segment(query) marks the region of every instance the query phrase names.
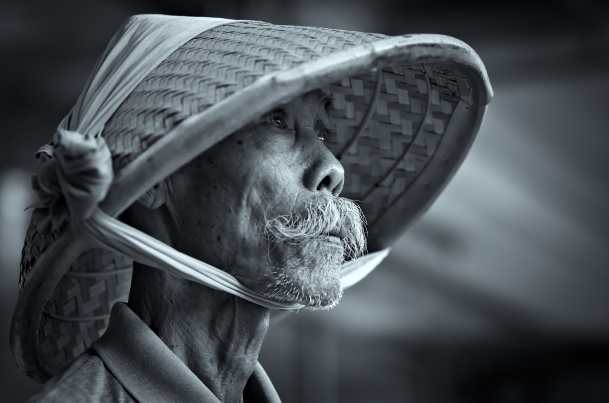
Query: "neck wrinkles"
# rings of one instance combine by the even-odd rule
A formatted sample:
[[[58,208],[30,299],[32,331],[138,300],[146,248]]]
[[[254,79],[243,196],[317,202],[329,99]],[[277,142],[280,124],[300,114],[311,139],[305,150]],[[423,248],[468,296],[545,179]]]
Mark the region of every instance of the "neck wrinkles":
[[[255,368],[261,346],[268,327],[269,319],[269,310],[232,295],[192,282],[175,278],[159,270],[135,263],[129,306],[219,399],[224,402],[239,402],[246,383]]]

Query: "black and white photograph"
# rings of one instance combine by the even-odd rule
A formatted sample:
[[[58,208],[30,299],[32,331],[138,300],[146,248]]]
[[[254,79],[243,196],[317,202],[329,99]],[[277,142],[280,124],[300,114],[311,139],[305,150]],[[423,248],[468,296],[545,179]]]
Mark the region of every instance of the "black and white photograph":
[[[598,0],[504,1],[489,2],[400,0],[0,0],[0,401],[10,403],[167,403],[607,403],[609,396],[609,4]]]

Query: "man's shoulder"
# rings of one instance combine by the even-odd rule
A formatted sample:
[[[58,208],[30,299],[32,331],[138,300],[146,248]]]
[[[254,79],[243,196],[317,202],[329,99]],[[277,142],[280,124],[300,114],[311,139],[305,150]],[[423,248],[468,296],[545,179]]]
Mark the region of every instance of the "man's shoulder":
[[[93,350],[89,349],[74,360],[68,367],[45,383],[41,392],[29,399],[26,403],[42,403],[97,402],[101,403],[112,402],[130,403],[135,401],[104,364],[102,360]]]

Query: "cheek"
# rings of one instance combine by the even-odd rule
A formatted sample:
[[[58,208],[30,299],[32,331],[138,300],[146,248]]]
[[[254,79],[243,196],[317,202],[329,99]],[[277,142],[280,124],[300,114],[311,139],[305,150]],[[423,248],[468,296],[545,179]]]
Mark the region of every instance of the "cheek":
[[[264,229],[267,220],[279,214],[283,215],[291,211],[293,201],[297,199],[297,194],[289,191],[289,187],[284,184],[288,180],[282,175],[275,175],[271,173],[257,170],[255,174],[247,175],[247,179],[243,182],[245,186],[244,192],[241,196],[241,204],[232,227],[226,229],[235,234],[232,243],[224,246],[228,248],[235,248],[235,253],[231,256],[233,263],[228,271],[249,288],[255,291],[262,291],[266,284],[273,278],[274,262],[278,259],[272,258],[273,250],[269,244]],[[278,169],[275,173],[283,172]]]
[[[225,249],[233,249],[235,253],[230,256],[233,260],[234,274],[238,279],[252,289],[258,289],[258,283],[272,274],[272,265],[269,260],[269,245],[264,230],[265,224],[268,218],[286,211],[284,197],[285,193],[277,180],[260,169],[250,169],[242,174],[239,194],[235,199],[239,201],[231,218],[225,221],[226,231],[229,235]]]
[[[259,171],[246,164],[227,161],[220,164],[210,160],[203,159],[176,181],[184,197],[177,201],[180,205],[179,209],[185,218],[182,222],[186,244],[185,253],[221,269],[235,276],[247,285],[264,276],[266,271],[271,272],[265,265],[268,248],[263,232],[265,213],[269,204],[268,195],[272,186],[264,181]]]
[[[302,165],[297,162],[297,152],[290,147],[288,142],[281,139],[263,142],[259,136],[256,141],[238,136],[230,143],[219,144],[214,150],[201,156],[189,164],[176,178],[176,187],[180,187],[179,213],[185,218],[182,222],[187,245],[185,253],[228,272],[253,290],[260,290],[272,275],[273,266],[269,257],[269,246],[264,233],[264,225],[267,218],[290,213],[304,190],[301,179]]]
[[[193,161],[173,176],[171,181],[173,186],[174,202],[180,221],[181,230],[179,236],[182,246],[182,251],[200,260],[220,268],[226,265],[225,253],[229,236],[228,228],[235,227],[238,205],[238,196],[228,174],[223,167],[224,163],[213,153],[206,153]],[[234,248],[230,248],[232,254]]]

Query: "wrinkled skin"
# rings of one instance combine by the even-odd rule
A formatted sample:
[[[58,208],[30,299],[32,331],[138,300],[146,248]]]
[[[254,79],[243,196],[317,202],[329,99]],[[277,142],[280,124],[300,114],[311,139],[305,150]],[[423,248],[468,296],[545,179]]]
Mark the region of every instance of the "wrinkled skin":
[[[283,247],[270,247],[264,236],[264,223],[268,218],[289,213],[318,193],[327,192],[337,195],[342,191],[344,170],[320,139],[329,125],[328,116],[324,106],[315,94],[304,98],[299,97],[285,106],[285,110],[269,114],[232,136],[226,141],[198,158],[185,169],[171,178],[173,193],[186,196],[172,201],[177,212],[189,212],[189,214],[179,214],[177,224],[187,236],[183,236],[183,252],[229,272],[249,288],[260,292],[271,279],[273,266],[294,257]],[[318,247],[336,249],[336,243],[328,242]]]
[[[146,194],[129,211],[130,223],[180,251],[228,272],[252,290],[262,292],[273,281],[273,269],[294,254],[277,246],[271,249],[263,231],[265,220],[276,215],[288,214],[314,196],[324,192],[338,196],[343,186],[343,169],[321,140],[330,126],[326,109],[318,91],[298,98],[242,129],[200,156]],[[191,282],[174,278],[161,271],[136,264],[134,272],[129,305],[140,317],[204,383],[222,402],[239,402],[245,383],[253,371],[269,320],[268,310],[231,295]],[[327,243],[322,242],[317,245],[339,254],[343,251],[331,238]],[[326,281],[327,277],[295,276],[296,281]],[[341,293],[337,281],[325,285],[328,293]],[[324,287],[324,284],[312,284],[311,287]],[[311,270],[305,266],[293,270]]]

